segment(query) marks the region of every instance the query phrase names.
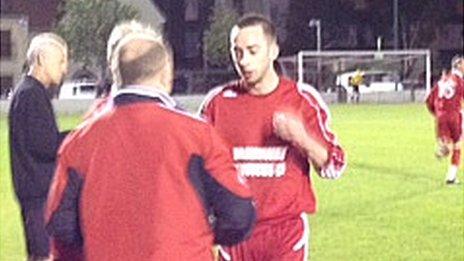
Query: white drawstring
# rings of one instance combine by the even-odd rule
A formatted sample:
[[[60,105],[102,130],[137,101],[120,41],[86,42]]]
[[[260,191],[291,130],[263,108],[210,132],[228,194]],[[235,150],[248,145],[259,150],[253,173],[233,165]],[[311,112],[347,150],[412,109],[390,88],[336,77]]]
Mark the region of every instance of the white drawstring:
[[[220,255],[225,259],[223,260],[230,261],[231,261],[231,256],[222,248],[223,247],[219,245],[218,248]]]
[[[309,233],[310,233],[309,229],[309,225],[306,213],[302,212],[300,215],[301,220],[302,218],[303,226],[303,234],[301,238],[293,247],[293,251],[297,251],[305,247],[304,252],[304,260],[306,261],[308,258],[308,249]]]

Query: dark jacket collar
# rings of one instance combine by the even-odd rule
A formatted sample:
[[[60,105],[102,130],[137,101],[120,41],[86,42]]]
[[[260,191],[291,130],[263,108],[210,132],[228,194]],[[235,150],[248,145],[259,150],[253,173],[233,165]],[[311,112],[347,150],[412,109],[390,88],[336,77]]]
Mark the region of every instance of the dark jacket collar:
[[[32,83],[37,86],[39,86],[44,89],[46,89],[45,87],[38,79],[31,75],[26,75],[25,78],[26,80],[31,82]]]
[[[27,75],[24,77],[24,81],[29,83],[29,84],[35,88],[40,90],[48,99],[52,99],[54,94],[54,89],[50,88],[46,88],[44,84],[38,80],[38,79],[31,75]]]
[[[149,89],[146,87],[138,85],[130,85],[118,90],[114,96],[114,104],[117,106],[135,103],[138,102],[146,102],[153,101],[159,103],[168,108],[174,109],[177,105],[173,98],[171,97],[165,92],[158,90]]]

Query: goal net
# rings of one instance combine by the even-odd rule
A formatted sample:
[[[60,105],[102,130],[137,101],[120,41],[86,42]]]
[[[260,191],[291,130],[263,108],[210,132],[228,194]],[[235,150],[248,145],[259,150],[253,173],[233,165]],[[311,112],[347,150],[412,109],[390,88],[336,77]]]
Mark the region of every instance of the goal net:
[[[350,80],[357,72],[364,75],[362,92],[371,92],[413,90],[421,89],[429,91],[431,82],[431,54],[429,50],[404,50],[376,51],[300,51],[296,57],[284,57],[279,60],[284,73],[298,81],[310,84],[322,92],[330,92],[335,91],[339,88],[348,92],[350,92],[351,85]]]

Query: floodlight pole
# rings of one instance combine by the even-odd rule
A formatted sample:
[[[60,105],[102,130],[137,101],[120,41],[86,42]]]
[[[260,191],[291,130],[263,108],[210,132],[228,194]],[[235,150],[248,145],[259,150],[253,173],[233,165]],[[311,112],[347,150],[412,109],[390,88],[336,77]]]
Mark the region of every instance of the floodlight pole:
[[[321,51],[322,44],[321,43],[322,39],[321,38],[321,20],[319,19],[311,19],[309,22],[308,26],[311,28],[312,27],[316,27],[316,39],[317,45],[316,49],[319,54]],[[319,91],[321,84],[321,67],[320,58],[318,58],[317,61],[317,88]]]
[[[203,48],[202,52],[203,50],[202,56],[203,54],[203,69],[205,73],[208,69],[207,60],[207,46],[206,41],[203,41]]]
[[[398,48],[398,0],[393,0],[393,30],[394,50],[397,50]]]
[[[312,27],[316,27],[316,33],[317,47],[317,51],[320,52],[321,50],[321,40],[322,42],[321,35],[321,20],[319,19],[311,19],[309,22],[308,26],[311,28]]]

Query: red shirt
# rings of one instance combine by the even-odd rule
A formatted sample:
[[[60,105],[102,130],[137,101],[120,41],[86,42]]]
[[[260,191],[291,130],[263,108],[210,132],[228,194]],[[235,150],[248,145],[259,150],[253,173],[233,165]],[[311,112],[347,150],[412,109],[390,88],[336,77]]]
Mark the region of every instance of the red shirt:
[[[427,107],[431,113],[438,117],[441,117],[451,113],[452,114],[459,114],[462,107],[461,103],[464,98],[464,80],[458,74],[454,72],[444,77],[437,82],[428,96],[426,102]]]
[[[79,203],[79,214],[84,243],[84,251],[87,260],[212,260],[213,234],[200,198],[189,178],[189,161],[192,155],[200,155],[204,160],[205,168],[217,182],[233,193],[243,198],[250,198],[251,194],[246,184],[238,176],[233,164],[229,149],[213,128],[201,120],[177,111],[172,106],[145,101],[115,106],[104,114],[89,120],[66,139],[60,151],[60,158],[49,198],[47,213],[48,219],[58,208],[68,181],[68,171],[71,167],[83,178],[83,185]]]
[[[282,218],[298,216],[303,212],[312,213],[316,211],[316,197],[309,174],[310,166],[306,157],[295,147],[273,134],[272,118],[275,111],[285,111],[293,113],[303,120],[308,131],[329,149],[329,160],[323,167],[321,171],[332,171],[343,172],[346,164],[343,151],[329,127],[330,119],[328,108],[314,89],[307,85],[298,85],[294,82],[285,78],[281,78],[278,88],[271,93],[263,96],[254,96],[242,90],[240,82],[234,82],[212,90],[208,95],[201,107],[201,113],[219,132],[230,144],[233,148],[234,161],[240,173],[247,178],[257,204],[258,222],[270,221]]]

